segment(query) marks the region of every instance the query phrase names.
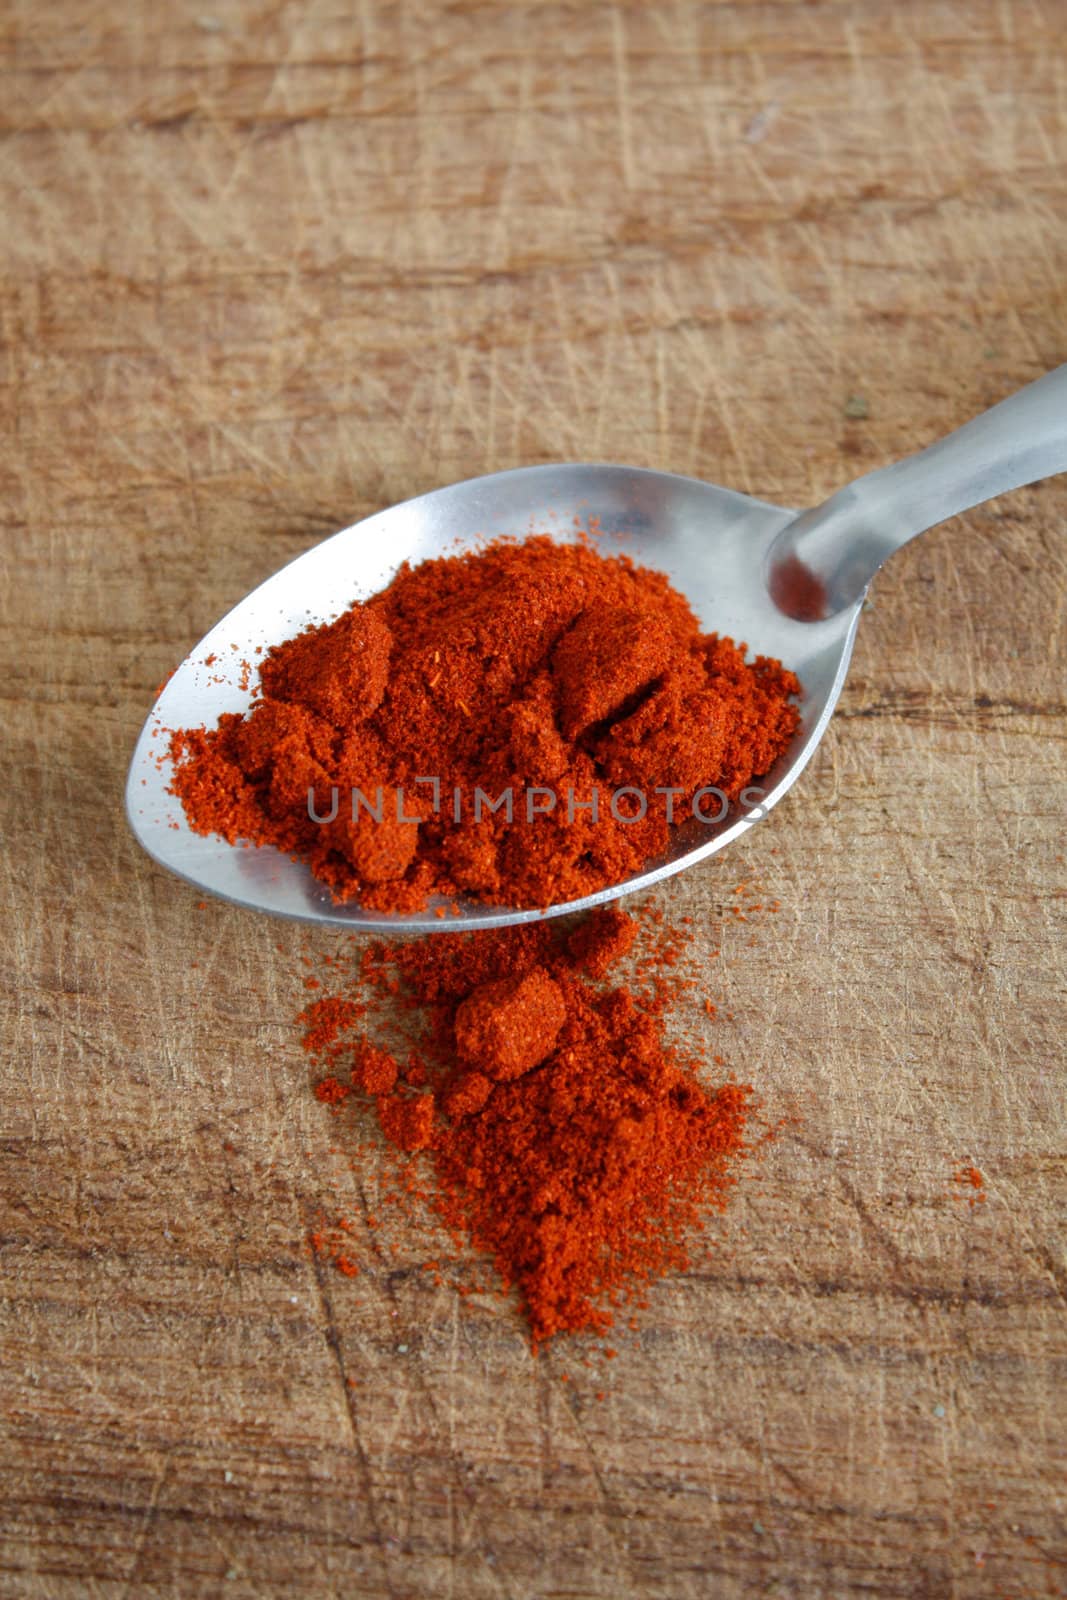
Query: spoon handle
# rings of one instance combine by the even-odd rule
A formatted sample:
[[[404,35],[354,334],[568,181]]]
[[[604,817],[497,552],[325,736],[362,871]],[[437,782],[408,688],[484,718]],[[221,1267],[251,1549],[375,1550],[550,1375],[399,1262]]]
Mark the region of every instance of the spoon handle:
[[[767,580],[771,595],[781,610],[799,620],[811,621],[831,616],[860,599],[871,579],[889,556],[920,533],[965,510],[1009,490],[1067,470],[1067,365],[1060,366],[915,455],[859,478],[814,509],[801,513],[777,538],[768,555]]]

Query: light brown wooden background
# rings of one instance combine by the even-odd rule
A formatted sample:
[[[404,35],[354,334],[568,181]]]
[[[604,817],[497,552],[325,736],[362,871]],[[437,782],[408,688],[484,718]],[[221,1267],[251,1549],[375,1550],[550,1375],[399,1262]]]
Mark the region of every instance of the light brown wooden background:
[[[313,1267],[302,1240],[318,1212],[356,1216],[379,1182],[376,1157],[313,1101],[292,1021],[302,996],[297,932],[198,898],[139,854],[121,815],[123,770],[157,682],[246,589],[319,537],[401,497],[491,469],[550,459],[612,459],[689,472],[795,505],[917,446],[1067,357],[1067,74],[1062,0],[833,0],[654,4],[223,0],[7,0],[0,11],[3,622],[3,1079],[0,1109],[0,1594],[21,1597],[599,1597],[1046,1596],[1065,1592],[1063,1024],[1066,481],[1029,488],[928,535],[878,581],[843,702],[818,760],[788,802],[740,848],[664,888],[659,905],[695,917],[708,993],[735,1014],[714,1028],[694,1005],[680,1020],[760,1088],[770,1115],[795,1114],[693,1272],[663,1283],[612,1364],[563,1344],[531,1360],[517,1316],[492,1296],[464,1305],[418,1267],[440,1244],[428,1226],[357,1235],[358,1281]],[[720,926],[731,889],[757,877],[782,912]],[[989,1201],[968,1207],[953,1163],[982,1168]]]

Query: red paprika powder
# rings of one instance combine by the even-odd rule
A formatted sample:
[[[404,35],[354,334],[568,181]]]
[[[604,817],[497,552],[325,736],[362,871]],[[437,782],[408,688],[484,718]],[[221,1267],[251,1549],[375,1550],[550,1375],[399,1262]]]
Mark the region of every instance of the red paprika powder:
[[[185,729],[172,734],[173,784],[192,829],[296,853],[338,898],[390,913],[422,909],[430,895],[466,895],[492,904],[539,907],[571,900],[631,876],[666,847],[673,819],[682,817],[700,792],[715,788],[731,802],[771,766],[797,729],[797,678],[774,660],[745,661],[744,647],[701,629],[688,604],[663,575],[593,549],[534,536],[522,543],[499,541],[478,552],[403,567],[384,592],[270,650],[260,665],[257,697],[247,715],[224,715],[215,729]]]
[[[347,1035],[322,1028],[320,1017],[341,1015],[329,996],[304,1012],[305,1044],[329,1074],[318,1086],[319,1097],[336,1108],[343,1100],[341,1062],[347,1050],[352,1100],[371,1105],[390,1149],[429,1160],[435,1181],[422,1192],[455,1235],[491,1255],[504,1283],[519,1289],[535,1345],[557,1333],[610,1327],[616,1307],[661,1273],[687,1264],[687,1236],[725,1203],[745,1152],[753,1091],[732,1081],[710,1089],[700,1080],[698,1064],[664,1042],[660,1003],[624,985],[607,988],[595,982],[631,947],[638,925],[620,910],[599,909],[575,929],[552,923],[467,935],[439,935],[364,951],[361,992],[389,1006],[397,989],[426,1022],[413,1073],[359,1032],[364,1017],[350,1014]]]
[[[590,548],[537,537],[402,569],[384,592],[268,652],[250,712],[172,734],[173,785],[193,829],[294,852],[338,897],[384,912],[419,910],[430,896],[464,894],[494,904],[540,907],[573,899],[629,877],[666,847],[673,819],[711,787],[733,803],[784,749],[798,726],[797,679],[774,660],[746,662],[744,646],[702,630],[666,576]],[[301,1013],[305,1045],[319,1066],[318,1098],[338,1116],[372,1104],[379,1130],[399,1163],[429,1163],[434,1179],[427,1196],[451,1231],[491,1255],[504,1282],[520,1291],[535,1344],[561,1331],[606,1329],[618,1303],[650,1278],[686,1262],[689,1231],[725,1203],[744,1150],[752,1090],[732,1082],[708,1088],[693,1061],[664,1041],[662,1018],[667,985],[660,969],[647,995],[604,979],[633,946],[637,924],[621,910],[599,910],[576,928],[544,923],[471,936],[447,935],[365,951],[358,991],[318,997]],[[377,999],[388,1009],[400,997],[428,1020],[424,1034],[404,1061],[365,1033]],[[348,1238],[319,1231],[312,1243],[346,1272],[356,1271]],[[675,961],[678,945],[665,936],[657,966]]]

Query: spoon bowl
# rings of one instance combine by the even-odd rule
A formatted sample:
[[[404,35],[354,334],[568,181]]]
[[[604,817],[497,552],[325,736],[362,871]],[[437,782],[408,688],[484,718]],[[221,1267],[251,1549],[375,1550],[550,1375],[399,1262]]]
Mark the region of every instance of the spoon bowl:
[[[816,748],[844,685],[865,589],[886,557],[922,530],[998,492],[1067,468],[1067,367],[1061,367],[916,456],[858,480],[815,510],[801,514],[690,478],[618,465],[548,465],[511,470],[441,488],[373,515],[318,544],[263,583],[212,629],[164,686],[135,748],[126,789],[127,814],[136,837],[155,860],[199,888],[254,910],[363,932],[493,928],[581,910],[651,886],[722,849],[768,813],[794,784]],[[634,875],[593,894],[546,908],[500,908],[464,898],[405,916],[368,912],[355,903],[338,904],[306,866],[271,847],[240,846],[192,832],[170,785],[167,730],[216,725],[220,714],[248,709],[258,661],[272,647],[383,589],[402,564],[473,550],[502,535],[523,537],[538,532],[565,543],[589,538],[604,555],[623,554],[663,573],[687,597],[703,628],[745,643],[751,655],[773,656],[797,674],[802,686],[800,726],[791,743],[759,785],[764,792],[757,808],[732,812],[715,824],[692,819],[673,830],[668,851]]]

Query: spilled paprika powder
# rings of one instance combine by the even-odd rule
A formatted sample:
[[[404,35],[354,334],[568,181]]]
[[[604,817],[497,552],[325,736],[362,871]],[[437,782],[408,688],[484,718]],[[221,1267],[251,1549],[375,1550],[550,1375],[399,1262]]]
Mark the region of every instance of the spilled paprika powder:
[[[305,1046],[328,1075],[317,1084],[319,1098],[335,1109],[352,1094],[373,1103],[380,1128],[396,1159],[429,1159],[435,1181],[422,1191],[454,1236],[490,1254],[505,1285],[518,1287],[535,1346],[559,1332],[606,1331],[623,1301],[635,1299],[647,1282],[688,1262],[687,1236],[724,1205],[737,1175],[752,1111],[752,1089],[732,1082],[708,1089],[697,1076],[697,1063],[663,1040],[663,985],[644,992],[597,983],[632,946],[638,923],[621,910],[600,908],[574,929],[552,923],[368,947],[361,961],[362,992],[388,1005],[396,989],[429,1024],[405,1064],[361,1033],[365,1011],[344,1012],[334,996],[322,996],[304,1011]],[[351,1270],[348,1238],[335,1247],[320,1231],[311,1242]]]
[[[465,895],[491,904],[538,908],[571,900],[630,877],[667,847],[670,828],[702,792],[715,790],[731,802],[771,767],[798,727],[797,678],[774,660],[746,662],[744,647],[701,629],[690,607],[663,575],[583,544],[561,544],[539,536],[401,568],[384,592],[270,650],[260,665],[258,690],[247,715],[225,714],[216,727],[172,732],[173,788],[194,831],[278,847],[301,858],[335,896],[385,913],[418,911],[431,896]]]

